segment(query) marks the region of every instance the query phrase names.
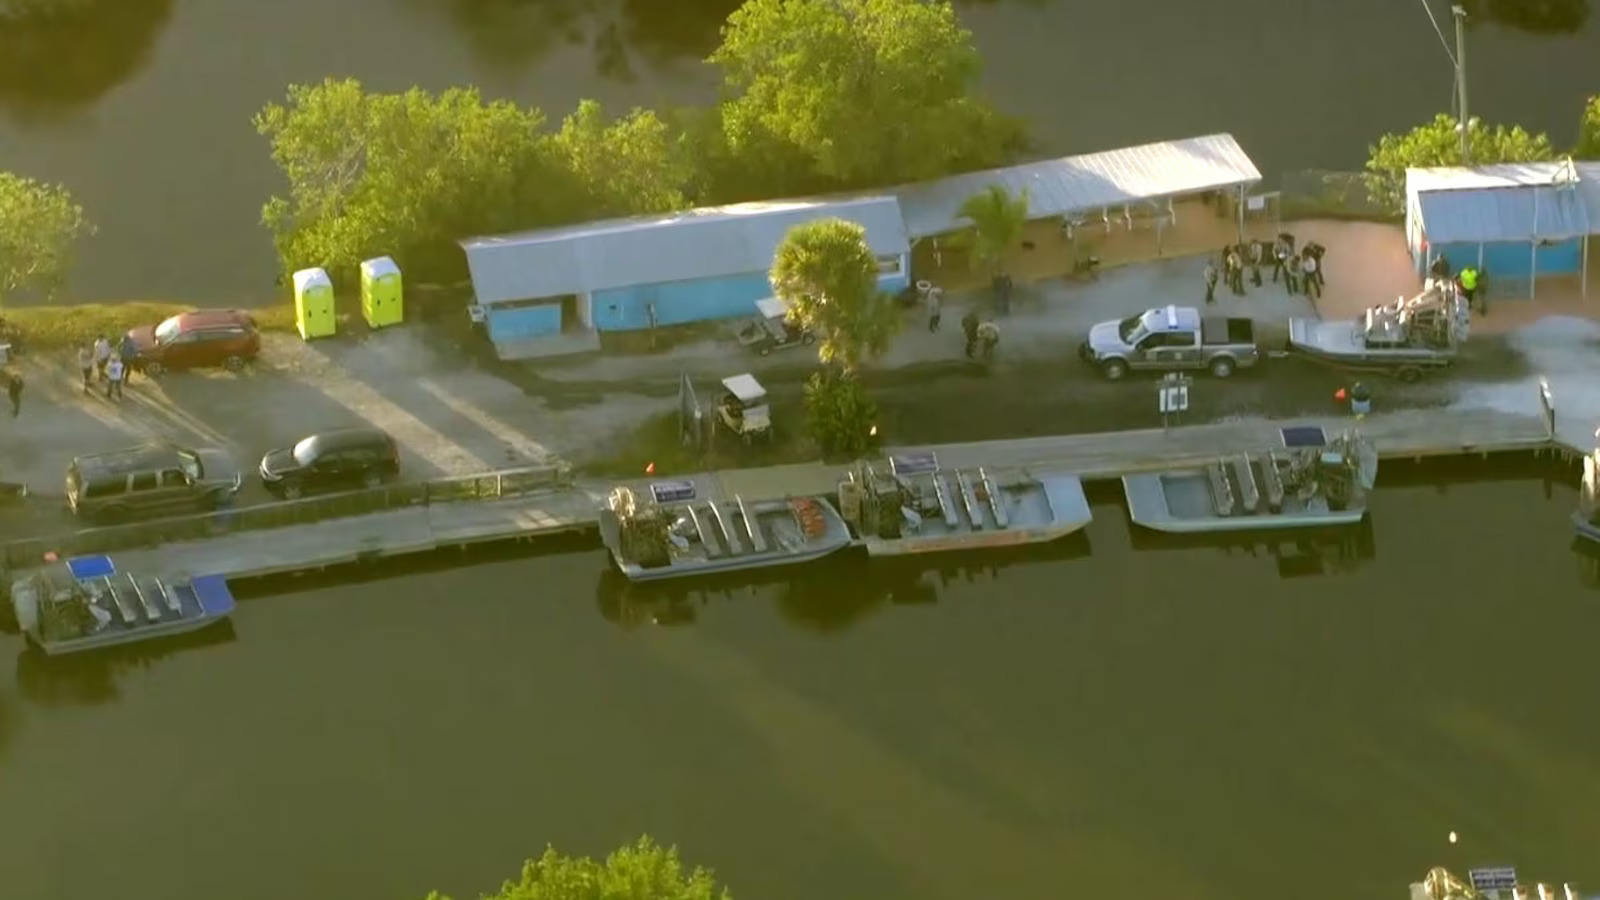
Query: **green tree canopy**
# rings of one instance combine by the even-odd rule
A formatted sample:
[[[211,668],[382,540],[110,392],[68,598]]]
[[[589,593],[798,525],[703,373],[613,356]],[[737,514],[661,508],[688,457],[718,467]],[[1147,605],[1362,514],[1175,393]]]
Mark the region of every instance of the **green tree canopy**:
[[[64,186],[47,184],[0,171],[0,304],[21,290],[37,292],[52,300],[64,285],[72,264],[77,240],[93,235],[95,228],[85,217],[83,210]]]
[[[1575,149],[1575,156],[1585,160],[1600,160],[1600,94],[1588,98],[1580,122],[1579,140]]]
[[[1027,192],[1014,196],[1003,186],[996,184],[966,199],[959,208],[958,216],[972,222],[970,238],[974,264],[987,268],[992,274],[1002,273],[1005,257],[1021,243],[1029,212],[1029,200]]]
[[[1367,188],[1372,201],[1397,215],[1404,214],[1405,169],[1463,165],[1457,119],[1441,113],[1431,121],[1404,133],[1383,135],[1370,149],[1366,170]],[[1470,124],[1470,151],[1473,164],[1543,161],[1554,159],[1554,149],[1545,134],[1531,134],[1519,126],[1489,126],[1474,118]]]
[[[874,442],[879,412],[877,404],[868,394],[858,378],[847,372],[832,368],[814,372],[806,381],[804,389],[804,408],[808,432],[825,454],[855,458],[864,455]]]
[[[675,848],[662,848],[646,837],[612,853],[603,862],[585,857],[568,857],[550,848],[539,858],[526,861],[519,879],[506,882],[496,893],[484,896],[481,900],[732,900],[725,888],[719,887],[710,871],[700,868],[686,869]],[[436,892],[428,895],[428,900],[450,900]]]
[[[258,131],[270,141],[273,157],[288,180],[288,196],[271,198],[263,210],[263,223],[271,230],[285,272],[315,264],[346,273],[365,258],[392,254],[406,264],[422,253],[478,231],[508,230],[549,217],[553,211],[537,208],[537,198],[561,196],[561,191],[536,192],[530,188],[554,174],[540,112],[505,102],[485,103],[475,90],[455,89],[436,95],[415,88],[402,94],[369,93],[354,79],[327,80],[317,85],[292,85],[285,105],[270,104],[254,119]]]
[[[961,26],[948,0],[749,0],[729,17],[721,45],[709,59],[723,70],[725,96],[720,116],[727,142],[736,154],[777,166],[802,161],[819,185],[855,186],[905,183],[998,163],[1015,142],[1017,127],[974,95],[980,63],[969,32]]]
[[[862,363],[884,353],[900,320],[891,304],[878,288],[876,259],[861,225],[839,219],[825,219],[793,226],[777,249],[769,277],[776,296],[789,304],[789,315],[796,323],[816,333],[820,361],[837,365],[845,372],[854,372]]]
[[[565,120],[554,141],[558,155],[584,194],[582,200],[586,217],[597,218],[678,210],[690,205],[684,190],[693,177],[681,136],[653,112],[637,108],[625,117],[609,123],[599,102],[584,99],[576,111]]]

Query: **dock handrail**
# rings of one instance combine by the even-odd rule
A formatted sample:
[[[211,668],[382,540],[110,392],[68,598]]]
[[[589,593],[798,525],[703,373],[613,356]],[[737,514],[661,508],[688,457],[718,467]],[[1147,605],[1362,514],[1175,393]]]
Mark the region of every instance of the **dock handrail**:
[[[477,502],[510,499],[571,487],[574,473],[567,465],[546,465],[493,471],[484,473],[386,485],[377,488],[219,510],[215,512],[79,530],[13,541],[0,545],[0,569],[23,569],[38,565],[50,552],[63,557],[145,548],[178,541],[202,540],[233,532],[279,528],[409,508],[464,502]]]

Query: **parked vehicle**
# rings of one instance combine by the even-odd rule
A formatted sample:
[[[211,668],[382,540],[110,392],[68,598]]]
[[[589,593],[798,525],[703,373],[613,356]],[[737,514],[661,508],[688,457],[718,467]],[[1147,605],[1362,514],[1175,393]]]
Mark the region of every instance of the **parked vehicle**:
[[[159,518],[209,511],[230,503],[242,484],[241,470],[225,450],[189,448],[163,443],[153,443],[107,452],[76,457],[66,470],[66,492],[70,510],[79,517],[100,524],[115,524],[137,518]]]
[[[1219,379],[1229,377],[1238,369],[1255,366],[1261,357],[1250,318],[1204,317],[1193,307],[1166,306],[1118,321],[1101,322],[1092,328],[1088,340],[1080,346],[1080,358],[1099,367],[1108,380],[1120,379],[1133,370],[1150,370],[1164,373],[1191,370],[1206,370]]]
[[[284,499],[295,499],[311,493],[375,488],[399,477],[399,447],[391,436],[379,429],[362,427],[333,430],[308,436],[290,448],[271,450],[261,460],[259,474],[264,486],[275,495]]]
[[[717,405],[718,420],[722,426],[740,437],[748,444],[759,438],[770,438],[772,426],[769,404],[766,391],[753,375],[747,373],[723,379],[724,393]]]
[[[738,330],[738,339],[741,345],[765,357],[775,350],[812,345],[815,341],[815,335],[809,330],[798,327],[788,319],[788,305],[776,298],[765,298],[756,302],[758,314]]]
[[[220,367],[237,372],[257,357],[260,347],[259,332],[254,318],[243,310],[202,310],[173,316],[156,325],[132,329],[127,333],[137,350],[132,365],[147,375],[156,376],[165,371]]]

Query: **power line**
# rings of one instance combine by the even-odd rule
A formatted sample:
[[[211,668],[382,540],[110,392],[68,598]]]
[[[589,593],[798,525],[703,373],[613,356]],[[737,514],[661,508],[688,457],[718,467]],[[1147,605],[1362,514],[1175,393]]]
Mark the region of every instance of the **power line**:
[[[1444,51],[1454,66],[1459,66],[1455,54],[1443,32],[1431,8],[1429,0],[1419,0],[1429,19]]]

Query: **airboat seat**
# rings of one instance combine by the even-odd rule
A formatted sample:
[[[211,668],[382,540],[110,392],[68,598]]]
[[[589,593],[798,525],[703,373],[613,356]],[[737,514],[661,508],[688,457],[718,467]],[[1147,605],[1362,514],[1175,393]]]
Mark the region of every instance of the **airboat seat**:
[[[1274,513],[1281,512],[1286,492],[1279,466],[1279,457],[1275,454],[1269,453],[1260,463],[1261,484],[1269,510]]]
[[[695,528],[698,538],[708,557],[714,557],[722,555],[721,546],[713,537],[704,520],[695,505],[691,504],[686,507],[691,521]]]
[[[1216,462],[1206,466],[1206,474],[1214,511],[1219,517],[1228,517],[1234,514],[1236,507],[1234,493],[1222,463]]]
[[[943,472],[936,472],[932,477],[936,499],[944,522],[948,528],[953,529],[959,527],[959,518],[957,512],[950,496],[950,487]]]
[[[750,512],[743,498],[736,495],[735,500],[740,518],[744,525],[744,532],[753,551],[757,553],[765,553],[768,549],[765,537],[756,519]]]
[[[1242,454],[1232,460],[1232,471],[1238,486],[1238,498],[1244,513],[1255,513],[1260,511],[1260,492],[1252,468],[1248,454]]]
[[[711,513],[725,542],[728,552],[735,555],[743,551],[744,545],[737,539],[737,534],[729,525],[721,503],[713,500],[707,503]]]
[[[1005,507],[1005,498],[994,481],[983,467],[979,467],[978,476],[985,492],[989,506],[997,527],[1003,529],[1009,527],[1009,517]]]
[[[979,505],[970,481],[963,471],[957,470],[955,474],[958,488],[973,531],[984,527],[984,518],[981,506]]]

